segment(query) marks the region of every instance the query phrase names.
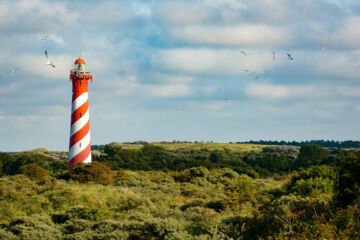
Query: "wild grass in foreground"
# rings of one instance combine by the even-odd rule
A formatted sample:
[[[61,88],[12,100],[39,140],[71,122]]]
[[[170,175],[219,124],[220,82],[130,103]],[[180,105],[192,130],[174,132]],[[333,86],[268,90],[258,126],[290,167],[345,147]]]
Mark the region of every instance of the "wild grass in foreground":
[[[264,150],[259,153],[238,154],[229,150],[208,150],[172,151],[156,147],[148,147],[133,152],[111,145],[95,159],[102,160],[89,165],[77,165],[68,173],[66,169],[66,161],[31,153],[22,153],[18,155],[0,154],[0,239],[191,239],[360,239],[360,231],[359,187],[360,153],[338,151],[334,156],[325,149],[314,146],[304,146],[297,157],[287,157],[280,151],[271,152]],[[172,162],[182,170],[131,170],[118,167],[125,158],[140,168],[155,168],[160,166],[151,162],[163,161],[163,166],[170,166],[171,161],[178,159],[181,163]],[[206,166],[187,167],[184,163],[184,155]],[[185,154],[179,158],[173,157],[179,154]]]

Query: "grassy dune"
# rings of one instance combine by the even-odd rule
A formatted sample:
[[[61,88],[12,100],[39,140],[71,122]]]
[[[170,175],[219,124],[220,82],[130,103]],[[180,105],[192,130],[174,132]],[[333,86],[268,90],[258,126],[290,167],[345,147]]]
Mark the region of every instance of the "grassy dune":
[[[256,152],[260,152],[265,147],[270,147],[269,145],[247,144],[241,144],[219,143],[187,143],[179,142],[181,143],[165,142],[152,142],[151,144],[164,147],[165,149],[170,150],[197,150],[201,149],[206,148],[210,150],[223,150],[227,149],[236,152],[249,152],[253,151]],[[126,149],[139,149],[143,147],[143,144],[139,143],[112,143]]]

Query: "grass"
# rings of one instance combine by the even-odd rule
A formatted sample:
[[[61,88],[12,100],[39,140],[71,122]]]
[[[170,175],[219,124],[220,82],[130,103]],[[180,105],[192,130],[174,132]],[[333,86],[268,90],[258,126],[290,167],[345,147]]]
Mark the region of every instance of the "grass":
[[[223,150],[228,149],[235,152],[260,152],[265,147],[269,147],[269,145],[247,144],[241,144],[219,143],[187,143],[181,142],[177,143],[169,142],[152,142],[151,144],[164,147],[165,149],[170,150],[197,150],[201,149],[206,148],[210,150]],[[125,149],[139,149],[143,147],[143,144],[139,143],[112,143],[118,145]]]

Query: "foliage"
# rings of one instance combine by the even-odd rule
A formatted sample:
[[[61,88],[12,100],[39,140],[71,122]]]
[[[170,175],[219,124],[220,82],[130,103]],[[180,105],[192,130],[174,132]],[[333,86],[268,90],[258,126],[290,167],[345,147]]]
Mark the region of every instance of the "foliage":
[[[238,142],[237,143],[241,144],[248,143],[252,144],[269,145],[284,145],[297,146],[301,146],[305,144],[315,144],[324,147],[345,148],[358,148],[359,146],[359,142],[350,140],[344,141],[324,140],[320,140],[300,141],[302,142],[294,141],[268,141],[260,140],[258,141]]]
[[[336,188],[338,194],[337,196],[338,204],[343,207],[347,206],[355,201],[359,204],[360,198],[360,152],[352,153],[348,154],[346,158],[340,162],[339,171],[339,179]]]
[[[36,179],[40,180],[44,178],[49,176],[49,174],[46,170],[39,166],[33,163],[29,164],[27,164],[22,166],[19,168],[19,172],[27,176],[31,179],[36,180]]]
[[[113,178],[113,174],[110,168],[106,165],[102,163],[98,162],[94,162],[89,164],[78,163],[73,166],[69,172],[68,175],[70,179],[81,182],[81,183],[92,182],[98,183],[106,185],[115,183],[114,182]]]
[[[299,168],[300,167],[306,168],[311,166],[314,165],[318,165],[325,159],[329,157],[329,151],[318,145],[314,144],[306,144],[301,146],[299,155],[295,162],[295,166]]]
[[[292,193],[304,196],[306,196],[313,192],[317,191],[317,193],[325,193],[331,196],[333,195],[335,182],[336,178],[336,172],[335,168],[327,165],[320,166],[314,166],[307,169],[303,169],[298,172],[293,172],[291,180],[288,186],[288,190]]]
[[[175,143],[187,145],[184,149],[177,148],[171,149],[170,143],[155,144],[135,143],[142,146],[135,149],[127,148],[122,145],[108,144],[93,157],[96,161],[91,164],[78,164],[68,173],[64,168],[66,161],[47,152],[45,157],[41,151],[16,154],[0,154],[0,161],[0,239],[187,239],[191,240],[220,239],[360,239],[359,180],[359,153],[340,150],[325,158],[322,150],[308,151],[302,157],[311,165],[306,168],[296,167],[293,152],[286,149],[268,149],[261,152],[237,152],[227,149],[202,149],[199,144],[191,150],[190,143]],[[62,175],[68,178],[58,178]]]

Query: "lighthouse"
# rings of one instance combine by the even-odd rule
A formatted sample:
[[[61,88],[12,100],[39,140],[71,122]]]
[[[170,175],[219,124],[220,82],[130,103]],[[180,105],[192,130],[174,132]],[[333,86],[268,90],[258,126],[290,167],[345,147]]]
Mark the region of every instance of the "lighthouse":
[[[71,122],[70,135],[69,154],[68,169],[70,170],[73,165],[79,162],[87,163],[91,163],[91,152],[90,129],[90,123],[88,103],[88,86],[89,78],[92,82],[93,78],[90,74],[90,71],[87,71],[85,67],[85,61],[79,57],[74,64],[74,68],[70,72],[70,79],[72,83],[72,99]]]

